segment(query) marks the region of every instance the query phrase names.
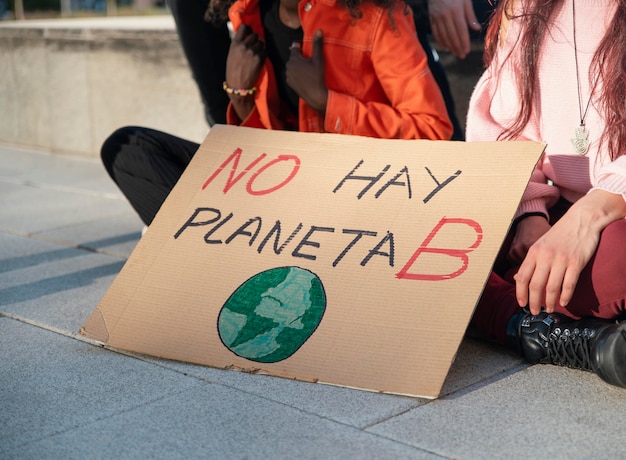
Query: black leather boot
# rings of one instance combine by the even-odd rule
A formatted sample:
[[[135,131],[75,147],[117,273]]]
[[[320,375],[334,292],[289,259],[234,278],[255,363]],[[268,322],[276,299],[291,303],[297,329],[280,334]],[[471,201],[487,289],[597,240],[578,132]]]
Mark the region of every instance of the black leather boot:
[[[512,317],[507,326],[507,342],[529,362],[553,364],[594,372],[607,383],[626,388],[626,321],[619,323],[613,321],[594,318],[585,318],[576,321],[559,314],[542,312],[538,315],[532,315],[524,310]]]

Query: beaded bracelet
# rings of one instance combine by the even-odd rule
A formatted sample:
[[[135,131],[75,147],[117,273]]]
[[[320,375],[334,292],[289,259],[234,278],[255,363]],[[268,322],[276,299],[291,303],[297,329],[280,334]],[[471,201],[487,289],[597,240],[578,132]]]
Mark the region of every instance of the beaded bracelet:
[[[251,95],[255,93],[257,88],[253,87],[248,89],[240,89],[229,87],[226,81],[224,81],[223,84],[223,88],[226,93],[231,94],[238,96],[246,96]]]

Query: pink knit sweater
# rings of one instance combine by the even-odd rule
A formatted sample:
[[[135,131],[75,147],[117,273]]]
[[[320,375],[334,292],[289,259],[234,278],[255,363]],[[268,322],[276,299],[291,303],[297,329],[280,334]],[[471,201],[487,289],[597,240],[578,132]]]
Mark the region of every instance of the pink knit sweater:
[[[515,217],[528,212],[545,212],[562,196],[573,203],[593,188],[620,194],[626,199],[626,154],[611,162],[605,145],[600,151],[598,139],[603,130],[603,120],[591,101],[585,120],[591,144],[585,157],[576,154],[571,143],[580,120],[573,36],[572,0],[566,0],[561,10],[556,12],[550,34],[545,38],[539,62],[539,106],[534,108],[532,118],[518,139],[541,141],[547,144],[545,154],[534,172]],[[513,49],[513,58],[518,57],[516,45],[520,32],[520,20],[513,20],[509,23],[505,41],[493,62],[480,79],[473,93],[468,111],[466,135],[468,141],[494,141],[514,118],[519,108],[519,98],[515,78],[517,74],[512,59],[503,60]],[[589,66],[598,45],[605,33],[616,8],[616,2],[609,0],[576,0],[576,37],[580,76],[582,108],[583,113],[590,94]]]

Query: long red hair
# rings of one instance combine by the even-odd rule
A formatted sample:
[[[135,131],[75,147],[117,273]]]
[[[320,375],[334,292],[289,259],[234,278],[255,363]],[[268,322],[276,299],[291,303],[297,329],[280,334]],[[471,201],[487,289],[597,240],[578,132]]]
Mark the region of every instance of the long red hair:
[[[530,119],[535,101],[537,78],[537,62],[544,38],[548,32],[550,17],[563,6],[564,0],[501,0],[494,12],[486,34],[485,45],[485,63],[487,67],[493,60],[498,46],[500,26],[504,14],[510,20],[520,20],[524,22],[521,35],[516,49],[520,49],[520,66],[517,82],[521,97],[519,114],[515,120],[500,137],[506,139],[511,139],[519,135]],[[614,17],[594,56],[589,71],[591,85],[595,88],[598,81],[602,81],[603,93],[593,95],[597,109],[604,119],[605,124],[600,143],[606,143],[612,161],[626,152],[626,0],[616,0],[618,4]],[[513,14],[513,4],[522,1],[522,9],[519,13]]]

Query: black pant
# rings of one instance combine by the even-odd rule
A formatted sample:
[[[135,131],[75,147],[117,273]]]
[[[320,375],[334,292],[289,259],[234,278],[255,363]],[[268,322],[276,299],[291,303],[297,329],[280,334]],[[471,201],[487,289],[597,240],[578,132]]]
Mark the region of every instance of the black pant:
[[[430,43],[428,33],[418,30],[418,38],[426,53],[429,67],[441,91],[446,107],[448,115],[453,126],[453,133],[451,139],[460,141],[464,141],[464,132],[456,114],[455,102],[453,98],[445,70],[441,63],[434,52]]]
[[[230,38],[227,26],[215,26],[205,21],[204,16],[209,0],[168,0],[167,2],[175,21],[181,45],[199,90],[205,110],[205,117],[210,126],[216,123],[226,124],[226,110],[229,100],[227,95],[223,90],[222,85],[225,80],[226,61],[230,44]]]
[[[104,143],[101,150],[101,157],[106,170],[146,225],[150,225],[161,206],[189,163],[198,148],[199,144],[165,133],[153,129],[133,126],[116,130]]]

